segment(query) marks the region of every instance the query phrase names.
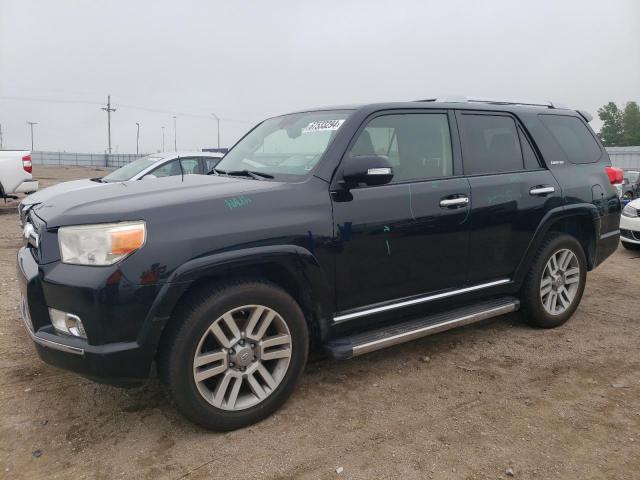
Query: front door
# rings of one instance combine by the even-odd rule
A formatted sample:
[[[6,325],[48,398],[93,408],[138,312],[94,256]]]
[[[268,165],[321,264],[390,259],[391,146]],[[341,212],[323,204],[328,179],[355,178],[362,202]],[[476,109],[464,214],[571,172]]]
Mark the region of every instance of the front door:
[[[345,195],[333,194],[335,229],[341,250],[336,259],[336,294],[338,311],[342,311],[411,296],[464,286],[467,272],[468,224],[470,189],[467,179],[461,175],[458,148],[452,148],[451,124],[455,119],[445,111],[415,113],[383,113],[369,120],[361,130],[344,158],[343,163],[358,155],[387,155],[394,167],[394,179],[387,185],[354,187]]]

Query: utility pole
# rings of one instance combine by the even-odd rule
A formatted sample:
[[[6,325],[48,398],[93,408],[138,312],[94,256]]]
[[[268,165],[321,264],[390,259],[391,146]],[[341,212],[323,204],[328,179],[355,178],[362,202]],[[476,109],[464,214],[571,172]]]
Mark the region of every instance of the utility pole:
[[[174,114],[173,118],[174,126],[174,151],[177,152],[177,136],[176,121],[176,117]]]
[[[139,154],[139,141],[140,123],[138,122],[136,122],[137,128],[136,145],[136,154]]]
[[[115,108],[111,108],[110,99],[110,95],[108,95],[108,99],[106,108],[102,107],[101,109],[107,112],[108,118],[108,154],[111,154],[112,149],[111,148],[111,137],[110,118],[111,112],[115,112],[116,110]]]
[[[216,119],[217,123],[217,147],[220,148],[220,119],[215,113],[211,113],[212,116]]]
[[[166,151],[165,150],[165,127],[163,126],[161,127],[162,131],[162,152]]]
[[[35,150],[34,149],[34,141],[33,126],[38,124],[38,122],[32,122],[28,121],[26,122],[29,126],[30,124],[31,138],[31,151]]]

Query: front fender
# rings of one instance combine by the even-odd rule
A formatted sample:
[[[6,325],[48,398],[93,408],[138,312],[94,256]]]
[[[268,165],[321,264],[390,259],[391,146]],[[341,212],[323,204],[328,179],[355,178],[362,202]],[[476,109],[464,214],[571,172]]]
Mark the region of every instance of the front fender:
[[[329,323],[334,311],[334,297],[326,275],[314,255],[305,248],[295,245],[279,245],[277,246],[262,246],[222,252],[193,259],[178,267],[161,289],[150,313],[150,323],[159,322],[165,325],[179,300],[195,282],[208,278],[224,278],[238,272],[245,274],[254,272],[258,273],[263,269],[276,266],[280,272],[284,272],[297,288],[297,300],[321,339],[326,338]]]

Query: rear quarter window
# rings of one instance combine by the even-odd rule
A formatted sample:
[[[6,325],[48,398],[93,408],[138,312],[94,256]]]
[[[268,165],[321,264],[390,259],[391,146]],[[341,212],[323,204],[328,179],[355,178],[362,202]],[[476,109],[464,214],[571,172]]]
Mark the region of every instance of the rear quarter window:
[[[601,158],[602,154],[600,147],[590,132],[581,120],[576,117],[563,115],[557,115],[541,114],[539,116],[541,121],[550,132],[567,157],[569,161],[575,164],[596,163]]]

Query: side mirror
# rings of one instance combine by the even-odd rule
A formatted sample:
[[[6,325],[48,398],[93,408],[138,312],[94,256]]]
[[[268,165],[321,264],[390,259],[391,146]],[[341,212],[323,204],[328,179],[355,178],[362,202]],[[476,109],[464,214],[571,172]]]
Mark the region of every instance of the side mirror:
[[[143,177],[142,176],[142,180],[147,180],[154,179],[158,178],[154,175],[152,174],[148,174]]]
[[[363,183],[370,186],[387,184],[393,179],[393,169],[388,157],[379,155],[364,155],[362,156],[351,156],[346,159],[343,170],[343,175],[344,181],[348,184],[354,184]]]

